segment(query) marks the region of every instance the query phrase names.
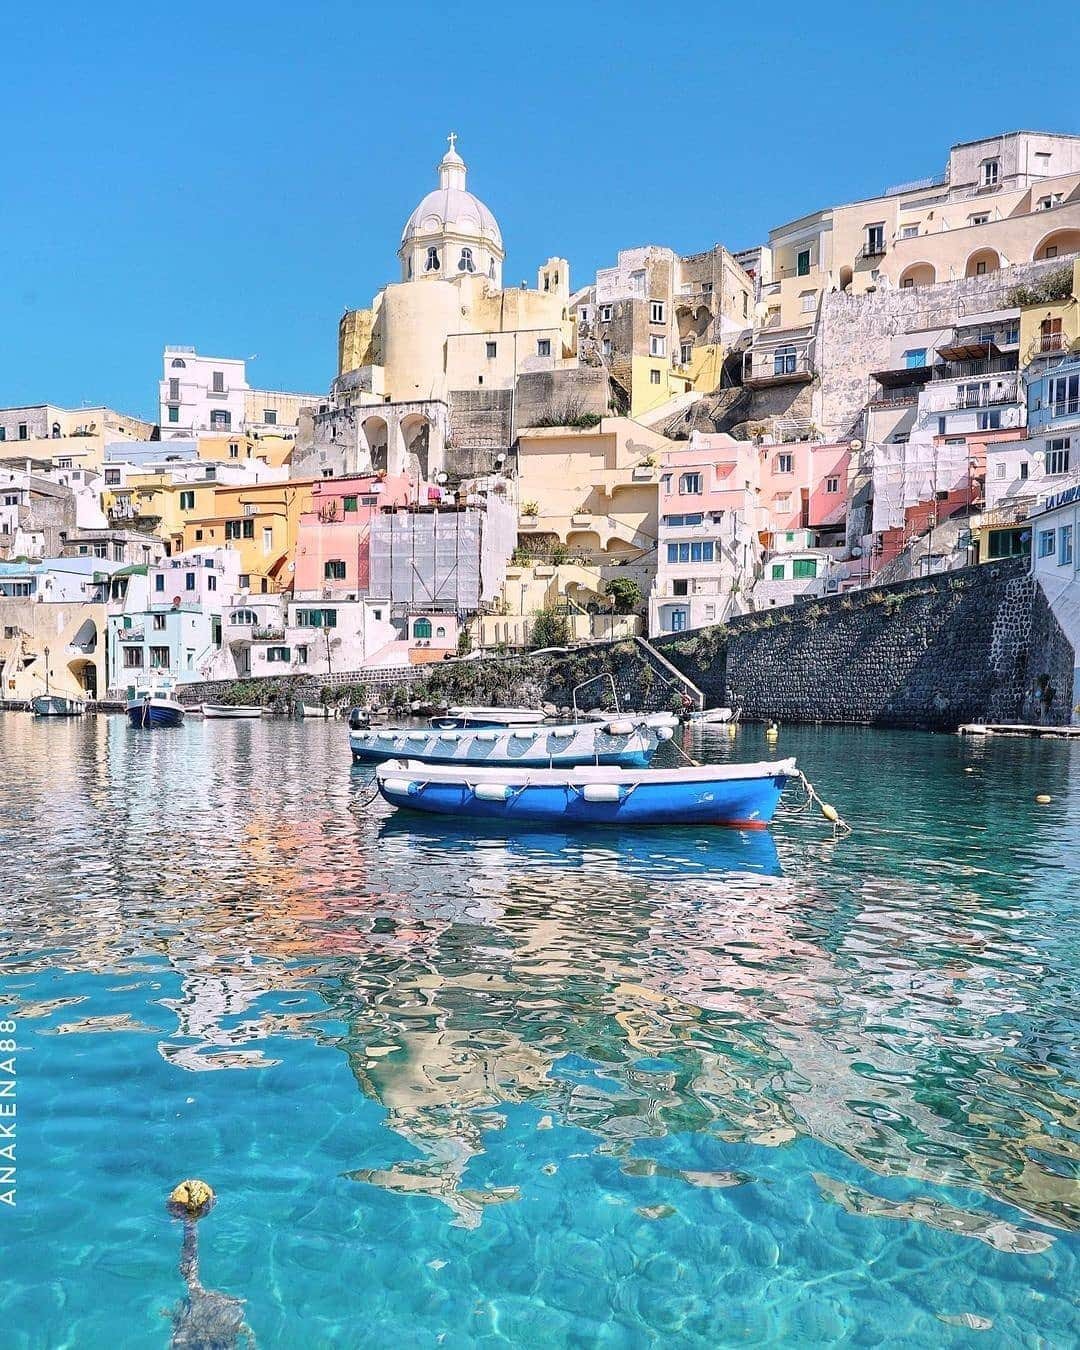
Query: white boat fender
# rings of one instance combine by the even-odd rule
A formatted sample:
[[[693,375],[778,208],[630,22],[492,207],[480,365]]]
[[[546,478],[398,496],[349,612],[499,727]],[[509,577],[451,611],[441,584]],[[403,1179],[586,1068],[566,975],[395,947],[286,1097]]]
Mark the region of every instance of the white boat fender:
[[[587,783],[581,790],[582,797],[585,801],[599,803],[617,803],[623,800],[633,788],[625,789],[617,783]]]
[[[474,795],[480,800],[491,801],[506,801],[512,794],[513,789],[508,784],[494,783],[477,783],[473,788]]]
[[[453,743],[457,743],[459,738],[457,733],[452,731],[444,731],[438,734],[438,741]]]
[[[634,722],[627,720],[618,720],[609,722],[605,725],[604,729],[610,736],[625,736],[631,734],[634,729]]]
[[[429,738],[429,733],[420,731],[410,731],[405,738],[407,741],[427,741]]]
[[[498,733],[495,731],[480,731],[476,733],[476,741],[481,742],[490,743],[498,740]]]
[[[421,789],[422,785],[411,779],[397,778],[386,778],[383,783],[386,791],[401,795],[416,795]]]
[[[673,729],[669,726],[662,725],[655,728],[657,740],[661,742],[665,742],[671,740],[674,734]]]

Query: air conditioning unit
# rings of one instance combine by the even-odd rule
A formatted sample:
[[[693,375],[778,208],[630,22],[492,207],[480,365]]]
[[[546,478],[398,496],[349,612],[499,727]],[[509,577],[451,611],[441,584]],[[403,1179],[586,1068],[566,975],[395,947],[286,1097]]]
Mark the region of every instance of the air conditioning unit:
[[[253,516],[257,514],[257,505],[253,504],[245,504],[243,510],[244,516]]]

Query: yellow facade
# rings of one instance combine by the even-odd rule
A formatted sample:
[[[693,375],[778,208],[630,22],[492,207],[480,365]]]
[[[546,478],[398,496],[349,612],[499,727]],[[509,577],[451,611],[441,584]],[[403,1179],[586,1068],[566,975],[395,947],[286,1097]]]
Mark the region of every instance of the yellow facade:
[[[490,360],[482,343],[456,343],[453,384],[447,374],[447,348],[450,337],[485,334],[493,336],[521,334],[519,348],[524,353],[532,337],[556,333],[560,343],[551,345],[553,357],[573,350],[574,329],[568,314],[569,263],[560,263],[558,286],[547,289],[498,289],[484,276],[426,277],[389,285],[376,296],[371,309],[347,312],[339,323],[339,376],[370,367],[365,392],[381,394],[395,401],[444,398],[450,388],[490,387]]]
[[[197,489],[194,509],[184,510],[181,527],[163,533],[173,554],[201,547],[229,546],[238,552],[241,575],[250,578],[244,587],[255,592],[275,592],[290,588],[300,515],[311,509],[312,479],[238,486],[228,485]]]
[[[0,459],[5,460],[32,458],[38,460],[52,460],[54,466],[99,471],[104,461],[104,449],[107,444],[120,441],[150,439],[154,424],[104,407],[68,410],[52,405],[37,405],[44,411],[46,435],[20,440],[10,436],[0,444]]]
[[[674,370],[666,360],[643,356],[632,356],[630,360],[631,368],[631,393],[629,414],[631,418],[646,414],[665,404],[678,395],[693,390],[696,386],[688,371],[681,369]]]
[[[1075,350],[1080,343],[1080,257],[1072,262],[1071,294],[1065,299],[1021,306],[1020,319],[1020,362],[1024,365],[1041,356],[1049,356]]]
[[[200,460],[218,463],[235,463],[249,461],[259,461],[271,467],[287,466],[291,459],[295,440],[284,435],[262,434],[256,436],[240,433],[203,433],[197,437],[197,455]]]
[[[519,501],[520,505],[519,539],[526,548],[533,539],[539,551],[546,545],[562,544],[575,558],[604,568],[603,576],[610,576],[612,567],[624,567],[645,589],[655,563],[658,493],[658,467],[660,457],[673,443],[627,418],[605,418],[595,429],[533,428],[520,432],[518,444]]]
[[[637,615],[616,615],[605,593],[601,567],[582,563],[553,564],[538,562],[508,566],[494,613],[478,616],[470,630],[474,644],[486,647],[501,645],[523,647],[528,645],[532,626],[539,611],[558,607],[565,612],[571,641],[610,640],[635,636],[641,632],[641,620]]]

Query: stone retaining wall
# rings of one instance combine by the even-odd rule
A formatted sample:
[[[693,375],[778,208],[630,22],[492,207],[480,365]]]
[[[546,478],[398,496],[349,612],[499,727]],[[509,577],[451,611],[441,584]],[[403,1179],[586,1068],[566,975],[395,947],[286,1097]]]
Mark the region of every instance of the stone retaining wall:
[[[710,704],[733,702],[747,717],[806,723],[848,723],[953,730],[962,722],[1015,720],[1069,723],[1072,651],[1021,558],[870,589],[807,604],[741,616],[725,626],[658,639],[657,648],[704,689]]]

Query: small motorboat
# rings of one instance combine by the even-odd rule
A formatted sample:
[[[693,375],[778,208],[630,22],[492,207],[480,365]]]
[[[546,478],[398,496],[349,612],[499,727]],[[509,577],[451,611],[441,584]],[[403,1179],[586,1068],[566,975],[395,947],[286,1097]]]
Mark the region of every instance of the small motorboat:
[[[222,718],[243,718],[248,719],[261,717],[264,709],[259,705],[223,705],[204,702],[201,706],[202,715],[207,719]]]
[[[514,822],[524,820],[569,824],[655,826],[720,825],[744,829],[763,828],[771,821],[785,786],[798,772],[795,759],[753,763],[636,770],[625,770],[593,766],[573,768],[519,769],[432,765],[407,760],[387,761],[376,768],[377,789],[391,805],[446,816]]]
[[[692,725],[702,725],[725,724],[731,722],[735,717],[734,709],[727,707],[718,707],[690,713],[685,720]]]
[[[31,707],[35,716],[42,717],[64,717],[79,716],[84,714],[86,705],[82,699],[54,694],[46,694],[34,697],[31,701]]]
[[[169,693],[148,693],[138,694],[127,703],[126,708],[127,715],[132,725],[141,728],[175,727],[181,725],[185,716],[185,708]]]
[[[569,766],[589,764],[647,767],[660,742],[671,739],[673,732],[667,727],[653,728],[625,717],[606,721],[496,728],[388,727],[350,730],[349,739],[354,761],[381,762],[390,759],[406,759],[423,763],[492,766]]]
[[[518,707],[472,706],[450,706],[445,713],[431,717],[431,725],[440,728],[487,728],[537,725],[545,720],[545,713],[541,710]]]
[[[315,705],[297,702],[293,706],[294,717],[302,718],[317,718],[328,719],[334,716],[334,711],[327,705],[319,704]]]

